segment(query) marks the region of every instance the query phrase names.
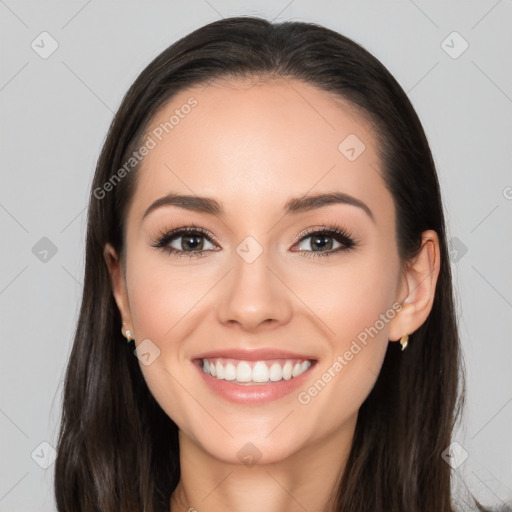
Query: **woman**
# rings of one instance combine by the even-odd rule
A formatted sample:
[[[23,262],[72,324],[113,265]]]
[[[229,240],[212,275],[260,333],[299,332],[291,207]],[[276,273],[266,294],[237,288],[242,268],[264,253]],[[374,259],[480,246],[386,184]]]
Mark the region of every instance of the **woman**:
[[[111,126],[96,169],[89,206],[84,291],[75,340],[67,371],[54,488],[59,511],[265,510],[270,511],[453,511],[459,506],[450,494],[452,434],[463,402],[464,385],[441,198],[434,162],[420,121],[401,87],[379,61],[350,39],[318,25],[292,22],[274,24],[257,17],[228,18],[202,27],[166,49],[141,73],[126,95]]]

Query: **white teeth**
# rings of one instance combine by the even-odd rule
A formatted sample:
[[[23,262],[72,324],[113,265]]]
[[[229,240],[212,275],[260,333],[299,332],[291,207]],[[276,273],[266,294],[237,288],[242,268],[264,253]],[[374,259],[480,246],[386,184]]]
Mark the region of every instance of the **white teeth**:
[[[279,364],[277,363],[273,363],[269,371],[269,377],[271,381],[278,381],[282,379],[283,377],[283,370]]]
[[[291,362],[287,361],[283,367],[282,371],[282,375],[283,379],[288,380],[292,377],[292,370],[293,366]]]
[[[257,361],[238,361],[231,359],[216,358],[211,360],[203,359],[202,369],[206,373],[220,380],[236,381],[242,383],[247,383],[251,382],[258,383],[277,382],[283,380],[289,380],[300,375],[306,371],[311,367],[311,361],[307,360],[302,361],[297,359],[291,360]]]
[[[225,380],[231,381],[232,380],[236,380],[236,378],[237,372],[235,367],[232,363],[228,363],[225,367],[225,371],[224,376]]]
[[[252,379],[252,371],[250,365],[246,362],[240,362],[237,367],[236,374],[236,380],[239,382],[250,382]]]
[[[216,377],[219,379],[224,379],[225,377],[225,372],[224,368],[220,362],[217,362],[215,366],[216,370]]]
[[[258,361],[255,365],[252,370],[252,380],[256,382],[268,382],[269,378],[269,370],[267,366],[264,362],[260,361]]]
[[[296,363],[293,368],[292,373],[292,377],[296,377],[296,376],[300,375],[301,371],[301,365],[300,363]]]

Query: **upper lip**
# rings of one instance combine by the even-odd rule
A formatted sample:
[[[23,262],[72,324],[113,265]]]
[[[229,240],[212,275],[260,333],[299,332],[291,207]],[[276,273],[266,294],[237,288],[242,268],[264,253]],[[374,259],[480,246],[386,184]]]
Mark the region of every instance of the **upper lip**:
[[[252,349],[252,350],[232,348],[234,349],[222,349],[214,350],[202,353],[195,356],[194,359],[206,359],[221,358],[254,361],[259,361],[283,358],[284,359],[291,359],[312,360],[316,359],[309,355],[294,353],[289,351],[279,350],[271,348]]]

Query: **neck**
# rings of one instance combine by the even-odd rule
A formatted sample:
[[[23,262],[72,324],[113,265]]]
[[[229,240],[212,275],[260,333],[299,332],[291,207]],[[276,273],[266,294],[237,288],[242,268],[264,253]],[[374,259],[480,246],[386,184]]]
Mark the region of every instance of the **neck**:
[[[229,510],[244,510],[244,512],[255,512],[263,510],[267,512],[327,512],[334,511],[333,497],[336,493],[339,480],[345,468],[355,429],[356,416],[340,430],[293,453],[285,459],[273,463],[249,465],[229,463],[213,457],[196,444],[180,430],[180,453],[181,479],[171,498],[170,506],[171,512],[215,512]]]

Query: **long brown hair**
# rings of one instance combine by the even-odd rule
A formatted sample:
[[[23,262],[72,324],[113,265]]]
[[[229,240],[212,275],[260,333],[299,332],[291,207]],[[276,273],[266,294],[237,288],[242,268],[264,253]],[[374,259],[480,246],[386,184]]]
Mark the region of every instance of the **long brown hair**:
[[[422,326],[410,336],[408,349],[402,353],[398,343],[389,343],[382,370],[374,387],[360,409],[348,463],[335,491],[337,512],[446,512],[454,510],[450,488],[450,465],[441,457],[450,442],[463,405],[464,375],[452,291],[452,282],[440,189],[433,159],[423,128],[403,89],[377,59],[355,42],[334,31],[312,23],[296,22],[273,23],[256,17],[234,17],[210,23],[172,44],[145,68],[127,92],[111,124],[96,169],[89,202],[84,285],[80,313],[65,379],[62,415],[55,472],[55,495],[59,511],[144,512],[168,511],[170,497],[180,478],[178,428],[153,398],[143,378],[138,360],[121,335],[121,318],[112,294],[103,248],[108,241],[124,257],[125,214],[136,186],[137,165],[118,180],[113,179],[142,141],[145,129],[160,107],[182,89],[206,83],[215,78],[276,77],[299,80],[346,99],[376,126],[383,178],[395,201],[397,244],[402,262],[412,258],[419,250],[423,230],[434,229],[439,237],[441,266],[431,313]]]

